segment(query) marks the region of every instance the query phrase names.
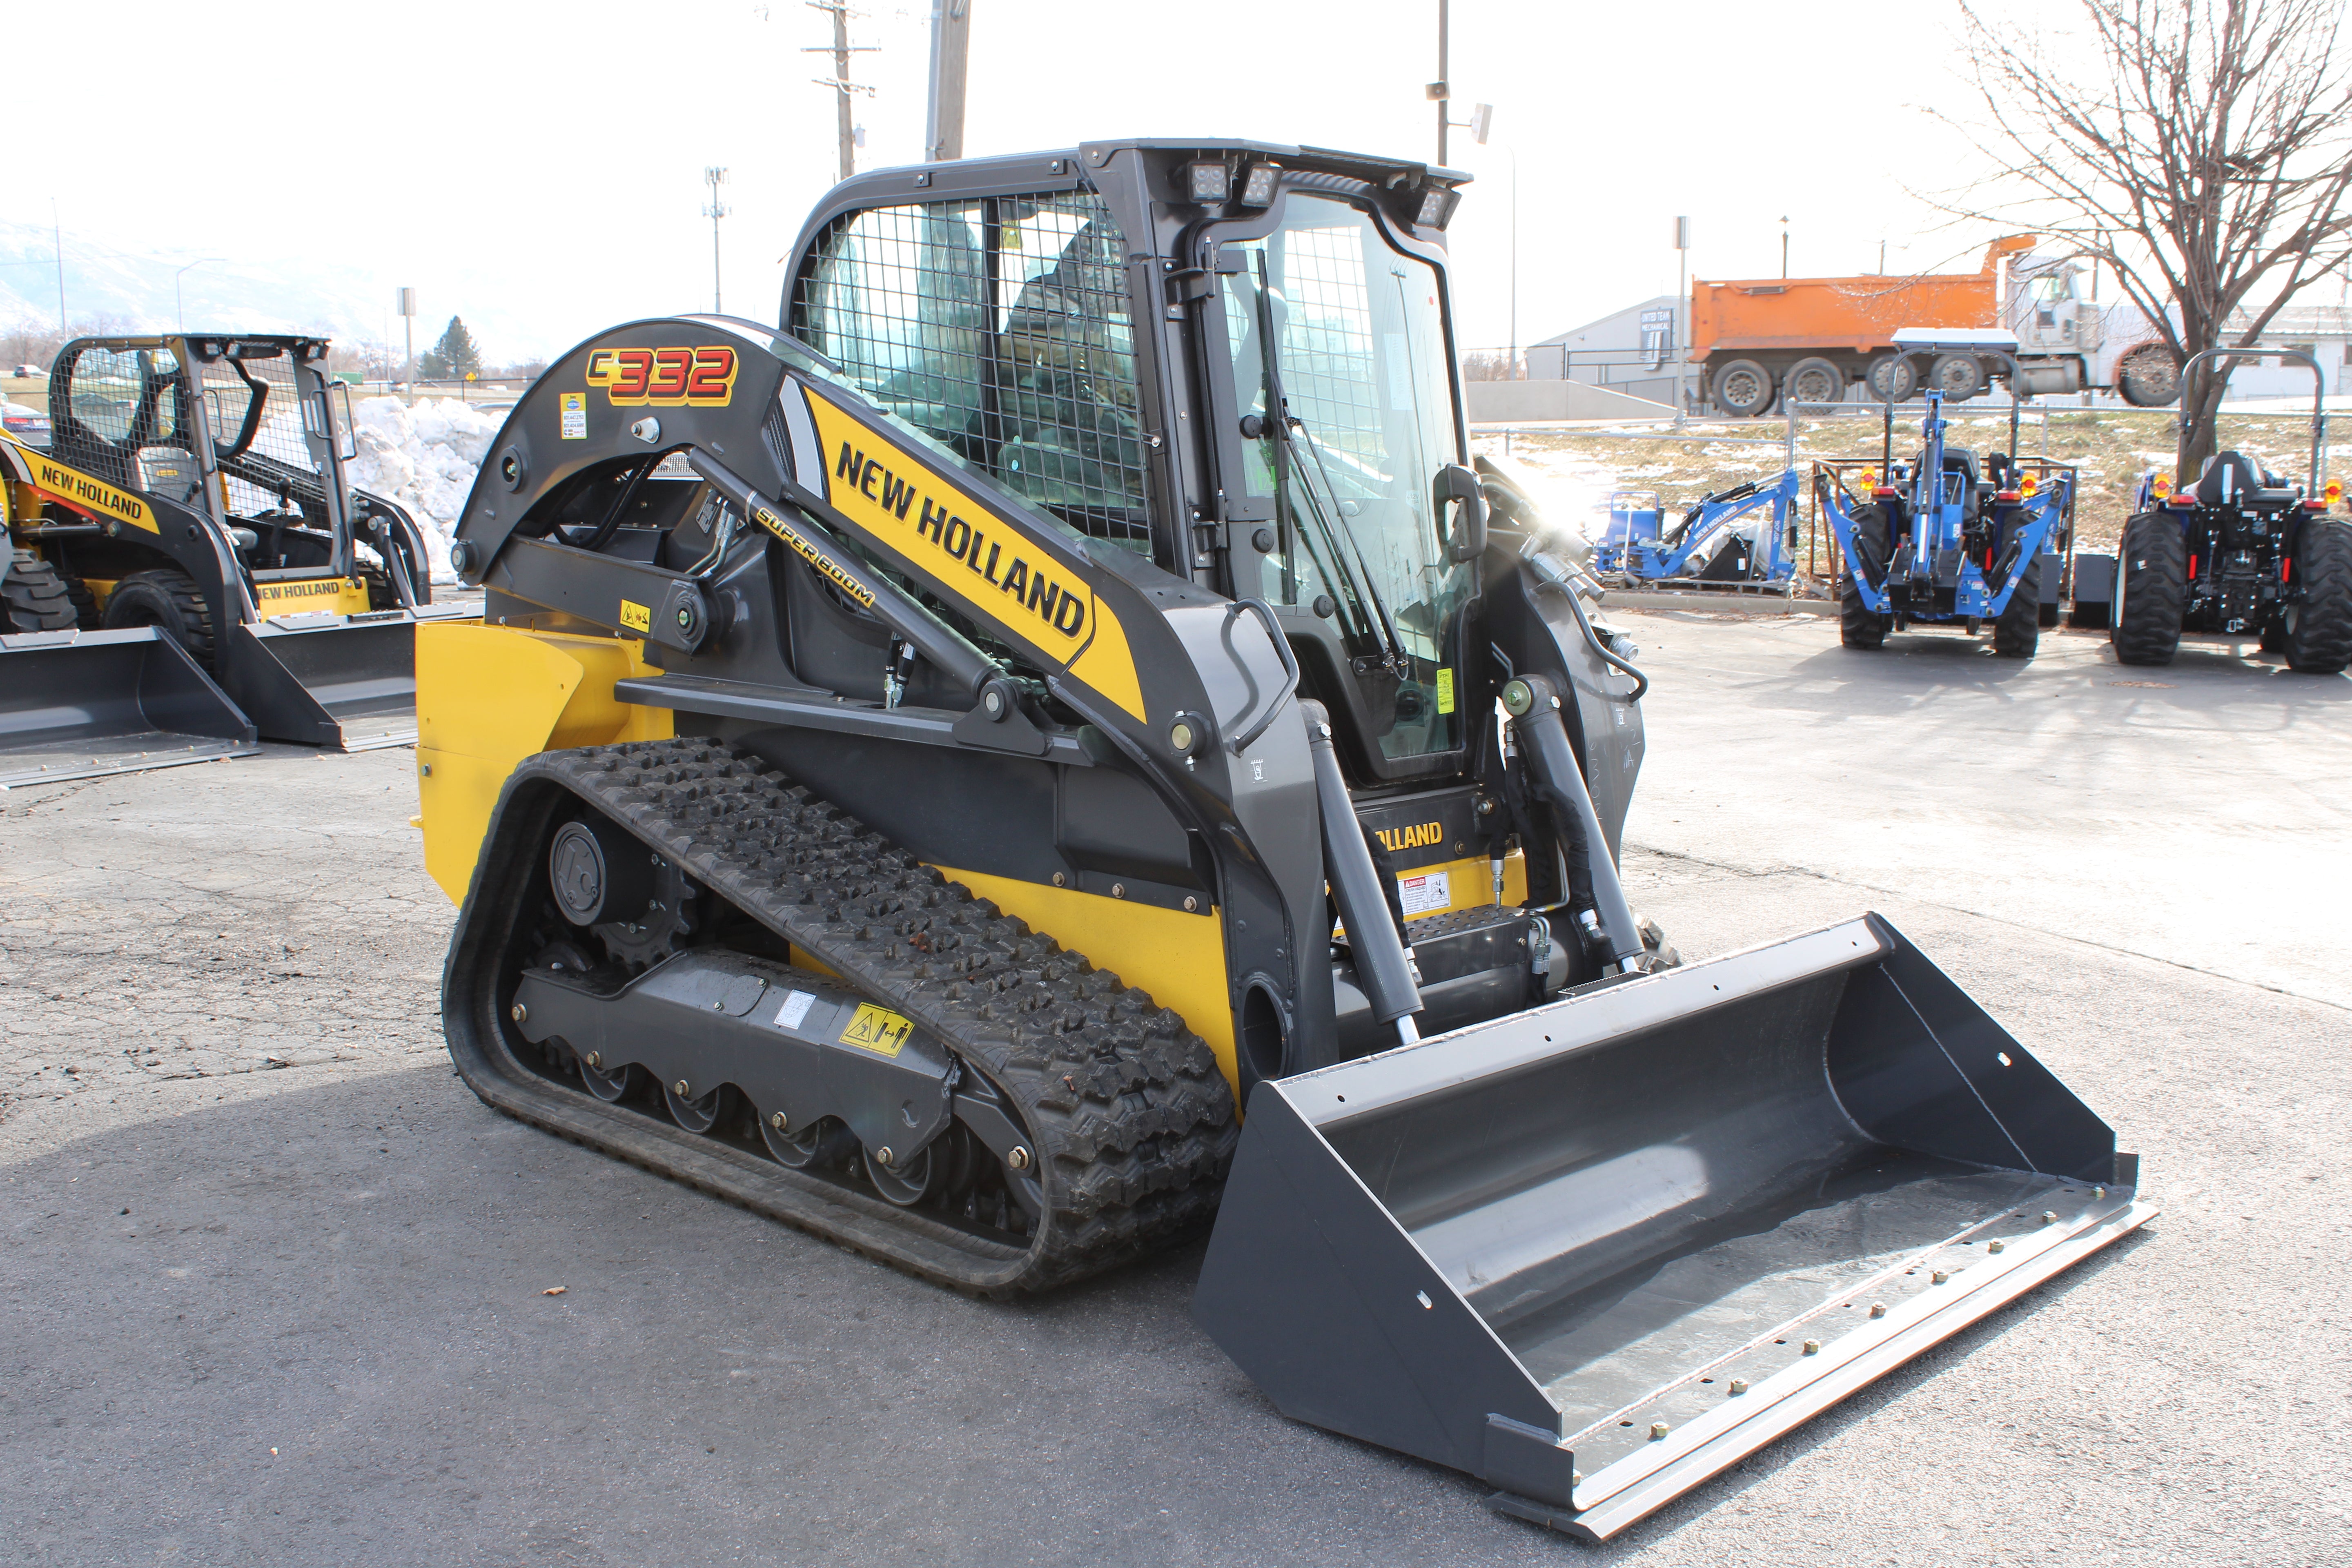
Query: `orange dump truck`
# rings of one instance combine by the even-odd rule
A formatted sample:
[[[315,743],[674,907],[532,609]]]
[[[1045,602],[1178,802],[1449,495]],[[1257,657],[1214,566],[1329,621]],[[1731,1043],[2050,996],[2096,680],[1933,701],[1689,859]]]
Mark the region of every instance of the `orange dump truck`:
[[[2016,334],[2028,393],[2060,393],[2113,386],[2141,407],[2170,403],[2177,395],[2177,368],[2151,322],[2129,303],[2109,307],[2076,296],[2084,268],[2072,259],[2038,257],[2033,235],[1995,239],[1976,273],[1694,281],[1690,310],[1692,357],[1703,395],[1725,414],[1763,414],[1784,393],[1801,402],[1835,402],[1856,382],[1867,380],[1873,396],[1907,398],[1918,390],[1919,368],[1895,356],[1892,334],[1904,328],[2009,330]],[[1952,353],[1927,367],[1924,378],[1955,400],[1985,391],[1999,363]]]

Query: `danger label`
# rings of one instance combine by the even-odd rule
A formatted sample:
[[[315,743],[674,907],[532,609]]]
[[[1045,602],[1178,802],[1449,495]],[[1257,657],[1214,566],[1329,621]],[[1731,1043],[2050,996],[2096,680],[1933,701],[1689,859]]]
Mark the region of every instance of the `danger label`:
[[[1409,918],[1446,910],[1451,905],[1450,883],[1448,874],[1441,870],[1398,879],[1403,913]]]

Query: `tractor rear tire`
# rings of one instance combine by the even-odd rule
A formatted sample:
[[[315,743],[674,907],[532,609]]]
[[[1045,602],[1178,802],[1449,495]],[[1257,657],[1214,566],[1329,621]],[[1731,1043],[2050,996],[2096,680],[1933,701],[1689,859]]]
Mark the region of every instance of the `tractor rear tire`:
[[[2305,521],[2294,571],[2303,585],[2301,598],[2289,606],[2284,650],[2289,668],[2299,672],[2322,675],[2340,674],[2352,661],[2352,525],[2325,517]]]
[[[1850,562],[1840,601],[1840,631],[1843,647],[1873,651],[1882,647],[1893,626],[1893,615],[1870,609],[1861,595],[1854,563]],[[1891,531],[1882,508],[1864,505],[1853,512],[1854,552],[1871,576],[1883,576],[1891,551]]]
[[[1742,358],[1731,361],[1716,373],[1711,384],[1713,401],[1726,413],[1741,418],[1760,416],[1771,406],[1776,391],[1771,373],[1757,361]]]
[[[205,669],[213,668],[215,638],[209,607],[193,578],[173,567],[136,573],[121,580],[109,598],[102,623],[107,630],[152,626],[175,640]]]
[[[1993,625],[1992,647],[1997,657],[2030,660],[2036,653],[2042,621],[2040,585],[2042,563],[2038,557],[2029,563],[2003,611]]]
[[[2186,544],[2179,523],[2161,512],[2147,512],[2127,521],[2119,542],[2112,639],[2119,663],[2147,666],[2169,664],[2178,649],[2188,590]]]
[[[73,629],[78,622],[67,584],[53,565],[26,551],[15,551],[8,573],[0,582],[0,631],[25,633]]]

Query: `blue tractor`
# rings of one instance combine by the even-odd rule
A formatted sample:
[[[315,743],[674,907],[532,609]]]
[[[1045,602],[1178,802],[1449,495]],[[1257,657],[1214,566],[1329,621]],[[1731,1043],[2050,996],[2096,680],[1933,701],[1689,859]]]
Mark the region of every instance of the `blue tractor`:
[[[1906,464],[1894,460],[1893,405],[1886,405],[1884,473],[1863,502],[1824,474],[1817,482],[1819,497],[1847,567],[1841,593],[1841,639],[1848,648],[1877,649],[1891,632],[1926,626],[1955,626],[1973,636],[1990,624],[1996,655],[2023,659],[2034,656],[2042,626],[2055,623],[2056,591],[2069,545],[2074,484],[2070,470],[2041,474],[2017,458],[2018,408],[2012,400],[2009,451],[1980,454],[1948,445],[1941,391],[1930,388],[1918,454]],[[2004,360],[2010,356],[1969,333],[1968,352]],[[1958,347],[1939,338],[1910,349],[1916,354]]]
[[[1612,497],[1607,531],[1593,554],[1590,568],[1606,583],[1627,585],[1670,581],[1698,584],[1787,584],[1794,577],[1801,478],[1792,467],[1769,484],[1752,481],[1700,498],[1670,531],[1664,527],[1665,510],[1654,491],[1621,491]]]

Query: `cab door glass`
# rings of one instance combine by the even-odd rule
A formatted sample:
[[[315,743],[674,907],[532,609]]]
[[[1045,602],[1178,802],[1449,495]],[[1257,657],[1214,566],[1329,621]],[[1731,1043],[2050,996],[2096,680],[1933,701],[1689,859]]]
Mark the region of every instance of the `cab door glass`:
[[[1221,289],[1234,405],[1261,433],[1242,442],[1242,489],[1276,501],[1276,549],[1260,558],[1256,592],[1277,605],[1310,606],[1328,596],[1366,704],[1387,727],[1376,738],[1390,759],[1455,749],[1462,743],[1452,660],[1461,610],[1475,590],[1473,568],[1451,562],[1439,531],[1433,490],[1440,468],[1463,460],[1454,419],[1451,370],[1436,268],[1389,247],[1370,216],[1338,200],[1292,194],[1273,234],[1226,244]],[[1272,395],[1277,382],[1294,426],[1283,443]]]

